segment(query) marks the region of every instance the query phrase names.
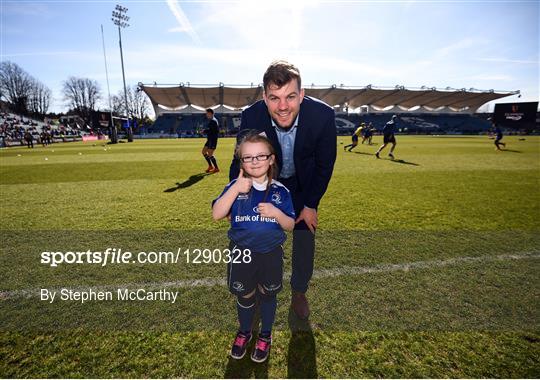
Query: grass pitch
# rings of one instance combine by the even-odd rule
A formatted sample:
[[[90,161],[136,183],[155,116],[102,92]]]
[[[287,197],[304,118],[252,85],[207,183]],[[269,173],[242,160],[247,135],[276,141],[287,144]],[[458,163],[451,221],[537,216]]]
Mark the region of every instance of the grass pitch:
[[[15,148],[0,151],[1,226],[0,281],[0,376],[5,377],[540,377],[540,280],[538,275],[540,251],[540,138],[504,137],[509,150],[496,152],[492,141],[485,137],[397,136],[396,160],[387,159],[388,147],[377,161],[373,154],[379,145],[359,145],[352,153],[342,151],[351,138],[339,137],[338,156],[332,181],[320,207],[314,280],[308,293],[313,312],[308,324],[297,322],[288,310],[289,286],[280,295],[270,362],[257,366],[246,357],[237,363],[226,356],[236,328],[234,301],[222,284],[225,264],[176,264],[63,265],[53,268],[40,263],[41,251],[103,250],[113,247],[134,251],[175,251],[179,249],[225,248],[227,223],[211,221],[210,204],[228,181],[228,169],[233,149],[233,139],[220,139],[216,155],[222,172],[205,176],[206,163],[200,155],[203,139],[136,141],[129,144],[74,143],[35,148]],[[118,286],[165,288],[180,292],[176,304],[161,302],[58,302],[50,304],[39,299],[39,288],[113,289]],[[290,272],[290,243],[286,244],[285,270]]]

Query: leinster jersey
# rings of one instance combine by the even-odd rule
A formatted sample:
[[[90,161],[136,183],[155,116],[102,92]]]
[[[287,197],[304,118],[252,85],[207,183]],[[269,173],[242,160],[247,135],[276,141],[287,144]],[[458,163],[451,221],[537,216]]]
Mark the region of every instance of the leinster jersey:
[[[268,193],[266,189],[267,183],[258,184],[253,181],[252,187],[249,193],[240,193],[231,207],[231,227],[228,233],[228,237],[236,244],[244,248],[248,248],[255,252],[263,253],[270,252],[285,241],[286,236],[283,230],[275,218],[262,217],[258,210],[258,203],[271,203],[289,217],[295,218],[294,210],[291,196],[289,191],[284,185],[277,181],[273,180]],[[227,185],[217,200],[235,183],[236,179]]]

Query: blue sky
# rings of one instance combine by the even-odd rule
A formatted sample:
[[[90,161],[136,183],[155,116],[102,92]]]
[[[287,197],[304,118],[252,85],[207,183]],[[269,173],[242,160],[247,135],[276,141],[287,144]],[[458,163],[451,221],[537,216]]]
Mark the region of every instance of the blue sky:
[[[242,84],[260,83],[266,66],[274,59],[288,59],[300,68],[304,84],[360,86],[368,85],[420,87],[493,89],[502,91],[521,90],[522,98],[507,98],[503,101],[539,101],[539,1],[295,1],[291,0],[187,1],[19,1],[1,0],[1,59],[15,62],[52,89],[54,98],[52,110],[64,112],[67,108],[60,92],[63,80],[70,76],[88,77],[99,81],[106,105],[106,85],[100,25],[104,27],[111,91],[115,95],[122,87],[117,28],[111,22],[111,13],[117,3],[129,8],[130,26],[122,31],[127,84],[145,83]]]

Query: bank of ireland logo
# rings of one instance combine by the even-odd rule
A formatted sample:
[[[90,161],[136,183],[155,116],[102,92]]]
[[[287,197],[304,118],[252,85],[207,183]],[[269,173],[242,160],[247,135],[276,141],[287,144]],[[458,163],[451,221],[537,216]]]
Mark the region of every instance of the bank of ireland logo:
[[[280,204],[282,203],[280,194],[278,193],[273,193],[271,197],[272,202],[279,205]]]
[[[260,213],[258,206],[256,206],[253,208],[253,212],[257,214],[261,214]]]
[[[237,291],[242,291],[244,290],[244,286],[241,282],[235,281],[232,285],[234,290]]]

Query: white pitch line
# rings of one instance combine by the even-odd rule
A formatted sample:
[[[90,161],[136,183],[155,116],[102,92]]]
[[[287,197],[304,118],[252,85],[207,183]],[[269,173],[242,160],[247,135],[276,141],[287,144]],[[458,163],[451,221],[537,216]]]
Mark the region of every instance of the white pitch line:
[[[396,264],[381,264],[369,267],[344,267],[332,269],[323,269],[314,271],[313,278],[324,278],[348,275],[359,275],[363,274],[387,272],[402,271],[406,272],[410,270],[443,267],[464,263],[469,263],[488,262],[514,260],[533,258],[540,258],[540,251],[532,251],[513,254],[507,254],[495,256],[465,257],[461,257],[443,260],[420,261],[416,262]]]
[[[466,263],[485,263],[490,262],[540,258],[540,251],[532,251],[492,256],[468,257],[461,257],[442,260],[421,261],[415,262],[395,264],[381,264],[372,266],[354,267],[342,267],[327,269],[314,270],[313,278],[320,279],[351,275],[358,275],[376,273],[383,273],[401,271],[406,272],[411,270],[437,268],[444,267]],[[135,283],[100,286],[74,287],[62,287],[68,288],[74,291],[87,291],[90,289],[94,291],[113,291],[119,288],[127,288],[134,289],[143,288],[150,291],[165,288],[184,288],[201,287],[226,286],[226,279],[222,277],[215,278],[207,278],[156,283]],[[22,290],[0,291],[0,300],[16,298],[31,298],[40,296],[40,289],[20,289]],[[285,280],[289,280],[291,276],[291,272],[285,272],[284,276]],[[47,288],[51,291],[59,291],[63,288]]]

